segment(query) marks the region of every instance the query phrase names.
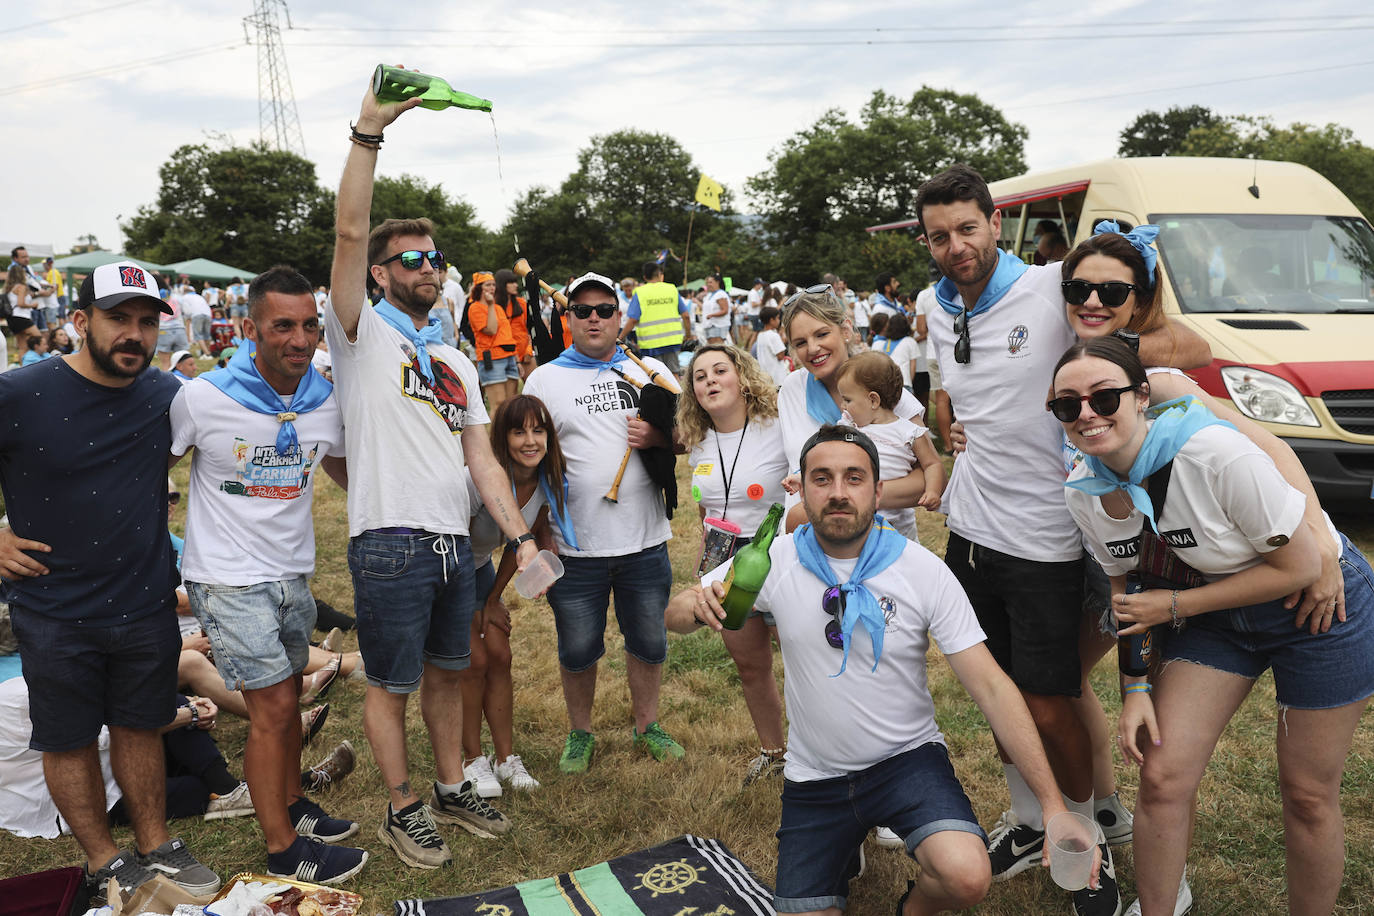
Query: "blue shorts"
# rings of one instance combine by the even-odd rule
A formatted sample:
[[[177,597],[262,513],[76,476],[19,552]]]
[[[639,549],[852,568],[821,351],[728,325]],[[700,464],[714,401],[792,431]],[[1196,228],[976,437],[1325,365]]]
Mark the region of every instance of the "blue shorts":
[[[944,745],[933,741],[846,776],[807,782],[784,781],[780,827],[777,832],[778,858],[774,907],[778,913],[806,912],[846,906],[848,882],[856,870],[851,864],[870,829],[886,825],[904,840],[909,856],[928,837],[942,831],[966,832],[987,839],[955,774]]]
[[[496,577],[496,569],[493,559],[489,557],[484,564],[476,569],[474,574],[475,586],[474,590],[475,600],[474,611],[485,603],[495,583]]]
[[[1272,667],[1278,705],[1303,710],[1337,708],[1374,696],[1374,574],[1367,559],[1342,534],[1343,550],[1340,563],[1344,577],[1346,621],[1333,620],[1329,632],[1312,635],[1308,627],[1294,627],[1295,610],[1283,608],[1283,599],[1189,617],[1186,628],[1175,633],[1168,627],[1157,627],[1155,632],[1164,634],[1162,657],[1165,661],[1186,661],[1254,680]]]
[[[174,613],[161,610],[112,626],[78,625],[35,614],[17,605],[10,605],[11,621],[19,647],[23,676],[29,688],[29,716],[33,726],[29,747],[40,752],[63,752],[84,747],[97,740],[102,725],[155,731],[175,718],[177,701],[177,665],[182,640]]]
[[[214,662],[228,690],[258,690],[277,684],[303,672],[309,659],[310,640],[316,619],[316,606],[305,575],[286,580],[272,581],[245,586],[232,586],[187,582],[186,587],[191,606],[212,646]]]
[[[609,601],[614,592],[616,617],[628,654],[648,664],[661,664],[667,657],[667,642],[664,615],[672,582],[672,573],[666,543],[625,556],[611,557],[563,556],[565,574],[549,589],[548,600],[554,612],[560,665],[569,672],[583,671],[593,666],[604,653],[604,635]]]
[[[479,382],[482,385],[500,384],[510,380],[518,381],[520,376],[518,364],[514,355],[502,358],[493,358],[490,369],[486,368],[485,361],[479,355],[475,363],[478,372]]]
[[[249,307],[245,304],[229,305],[229,312],[230,318],[245,318],[249,317]]]
[[[366,531],[350,540],[348,558],[354,589],[359,647],[363,657],[368,683],[398,694],[412,693],[419,687],[425,663],[446,670],[465,670],[470,664],[469,630],[475,607],[473,565],[467,537],[399,529]]]
[[[172,353],[189,347],[186,328],[180,324],[176,327],[160,328],[156,348],[157,353]]]

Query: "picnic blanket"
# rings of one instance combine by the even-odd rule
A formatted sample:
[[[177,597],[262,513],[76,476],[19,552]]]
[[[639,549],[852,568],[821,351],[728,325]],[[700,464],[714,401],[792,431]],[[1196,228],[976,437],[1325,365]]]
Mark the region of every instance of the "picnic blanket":
[[[461,897],[398,900],[395,904],[395,916],[618,916],[774,916],[771,893],[723,844],[713,839],[684,835],[661,845],[622,856],[592,866],[559,875]]]

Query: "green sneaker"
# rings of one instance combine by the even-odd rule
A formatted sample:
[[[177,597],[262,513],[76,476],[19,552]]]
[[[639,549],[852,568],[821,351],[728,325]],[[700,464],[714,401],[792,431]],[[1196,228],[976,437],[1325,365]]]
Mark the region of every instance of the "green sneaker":
[[[646,749],[657,761],[663,761],[670,758],[675,759],[681,759],[685,754],[684,748],[677,742],[655,721],[647,726],[642,734],[635,728],[633,741],[634,747]]]
[[[588,768],[592,757],[595,739],[593,734],[587,731],[573,730],[569,734],[565,743],[565,747],[559,762],[559,767],[562,772],[571,773],[585,772]]]

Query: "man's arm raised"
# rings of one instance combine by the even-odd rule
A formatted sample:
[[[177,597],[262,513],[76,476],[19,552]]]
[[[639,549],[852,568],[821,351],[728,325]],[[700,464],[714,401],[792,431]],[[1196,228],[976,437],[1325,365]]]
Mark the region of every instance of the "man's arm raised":
[[[330,306],[351,342],[356,340],[358,322],[365,300],[367,265],[367,241],[370,229],[370,214],[374,175],[378,152],[374,147],[350,140],[350,148],[341,179],[336,212],[336,244],[331,274]],[[359,134],[379,136],[402,112],[419,105],[419,98],[399,103],[379,103],[368,85],[354,130]]]

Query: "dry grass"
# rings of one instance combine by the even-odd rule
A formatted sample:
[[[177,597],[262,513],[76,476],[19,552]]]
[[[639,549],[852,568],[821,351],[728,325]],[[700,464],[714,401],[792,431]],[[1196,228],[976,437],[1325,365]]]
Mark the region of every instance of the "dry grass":
[[[352,887],[367,897],[366,913],[388,912],[394,899],[468,893],[581,867],[688,832],[719,838],[770,885],[774,874],[779,782],[740,789],[740,779],[756,743],[732,666],[717,639],[706,633],[672,638],[663,691],[661,721],[689,750],[685,762],[664,766],[631,751],[629,702],[619,635],[610,626],[594,718],[598,752],[589,774],[569,778],[556,770],[567,726],[556,665],[554,628],[547,603],[520,601],[513,590],[516,747],[544,788],[498,801],[517,826],[505,840],[485,841],[447,830],[456,860],[451,868],[430,873],[406,868],[374,835],[386,796],[361,732],[362,686],[347,682],[334,689],[330,723],[308,757],[317,758],[332,742],[349,737],[361,754],[357,772],[322,800],[330,811],[362,821],[361,842],[374,856]],[[1275,715],[1272,681],[1263,679],[1226,732],[1202,786],[1198,830],[1189,864],[1199,914],[1282,912],[1285,886],[1274,750]],[[985,721],[941,660],[931,664],[931,684],[955,763],[983,824],[990,825],[1007,803],[1006,790]],[[1343,788],[1349,851],[1339,913],[1374,912],[1374,730],[1367,718],[1357,733]],[[315,594],[344,611],[352,608],[343,493],[321,474],[315,509],[319,554]],[[201,858],[224,875],[265,868],[260,837],[253,819],[206,822],[187,820],[174,824]],[[869,873],[852,888],[851,914],[888,913],[916,866],[904,856],[869,845]],[[1060,914],[1069,903],[1044,874],[1031,873],[995,887],[979,911],[990,914]],[[22,841],[0,834],[0,877],[80,861],[74,841]],[[670,547],[680,586],[696,560],[695,511],[685,500]],[[416,783],[432,776],[432,758],[414,702],[408,733]],[[233,771],[240,771],[245,724],[229,720],[216,733]],[[1101,695],[1114,713],[1115,679],[1110,657],[1093,675]],[[1345,520],[1345,528],[1367,552],[1374,548],[1374,524],[1367,518]],[[939,553],[946,541],[943,526],[928,514],[921,521],[922,543]],[[1128,894],[1133,879],[1128,846],[1119,853],[1118,870]],[[1117,771],[1127,803],[1134,798],[1135,772],[1121,765]]]

